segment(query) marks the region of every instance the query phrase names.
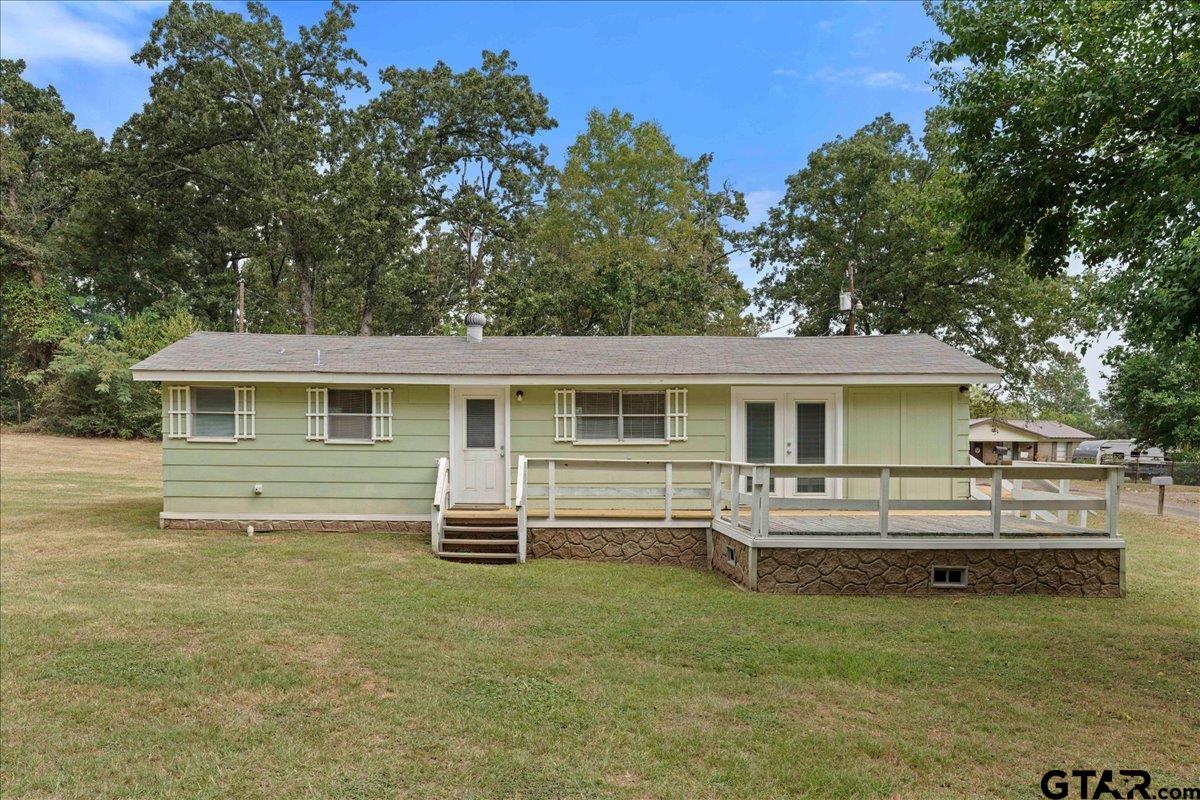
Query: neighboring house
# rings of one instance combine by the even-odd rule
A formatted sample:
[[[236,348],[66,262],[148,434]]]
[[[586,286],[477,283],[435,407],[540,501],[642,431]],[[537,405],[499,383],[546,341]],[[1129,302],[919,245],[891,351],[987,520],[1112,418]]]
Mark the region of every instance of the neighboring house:
[[[431,531],[437,554],[475,561],[560,556],[710,565],[756,588],[759,539],[775,529],[775,507],[871,509],[887,533],[889,507],[878,499],[882,484],[893,504],[971,505],[968,436],[968,387],[999,381],[999,371],[929,336],[770,338],[730,337],[484,337],[481,315],[471,315],[466,336],[360,337],[214,333],[193,334],[133,366],[135,378],[163,383],[163,527]],[[932,465],[890,472],[848,465]],[[791,591],[829,591],[813,582]],[[713,541],[721,536],[736,540],[727,550]],[[914,590],[927,590],[932,574]]]
[[[995,464],[1004,461],[1071,462],[1075,451],[1081,442],[1092,439],[1093,435],[1056,421],[1011,419],[975,418],[970,421],[970,447],[972,456],[985,464]],[[1002,447],[1006,450],[1002,459],[996,447]]]

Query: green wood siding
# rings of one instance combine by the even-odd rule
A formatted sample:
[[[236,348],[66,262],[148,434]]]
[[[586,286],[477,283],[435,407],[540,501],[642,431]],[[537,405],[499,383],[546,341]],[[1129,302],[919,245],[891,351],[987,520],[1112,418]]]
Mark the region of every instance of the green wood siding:
[[[225,443],[163,439],[164,510],[171,513],[347,515],[427,515],[434,487],[436,459],[447,454],[449,438],[449,388],[444,386],[392,386],[393,441],[370,444],[330,444],[306,441],[307,384],[257,384],[256,389],[256,439]],[[847,387],[844,396],[844,461],[861,463],[967,463],[968,443],[968,398],[955,387]],[[511,475],[515,490],[517,456],[554,457],[565,462],[589,458],[710,460],[730,457],[730,386],[687,386],[688,390],[687,441],[652,445],[582,445],[554,441],[554,386],[517,386],[509,391]],[[571,469],[568,465],[558,472],[558,485],[661,486],[662,469],[648,468],[615,478],[610,468]],[[966,496],[967,483],[946,481],[894,481],[895,497]],[[562,501],[560,507],[595,508],[638,505],[661,507],[661,501],[571,499]],[[678,467],[673,478],[677,487],[708,487],[708,467]],[[848,497],[873,497],[878,488],[876,481],[850,481]],[[706,501],[679,499],[675,508],[706,507]],[[545,485],[545,468],[532,471],[533,482]],[[263,484],[263,496],[253,495],[254,484]]]
[[[178,439],[163,439],[164,511],[177,513],[288,514],[412,515],[429,513],[436,473],[436,460],[447,453],[449,426],[449,388],[442,386],[392,386],[393,441],[368,444],[330,444],[306,440],[307,385],[259,383],[256,387],[256,439],[228,443],[194,442]],[[253,485],[263,484],[263,495],[254,496]]]
[[[845,462],[852,463],[967,464],[968,459],[968,397],[956,387],[848,387],[845,391]],[[899,499],[967,497],[968,481],[947,479],[901,479],[892,482],[890,496]],[[847,496],[851,498],[872,498],[878,496],[878,480],[852,479],[847,482]]]

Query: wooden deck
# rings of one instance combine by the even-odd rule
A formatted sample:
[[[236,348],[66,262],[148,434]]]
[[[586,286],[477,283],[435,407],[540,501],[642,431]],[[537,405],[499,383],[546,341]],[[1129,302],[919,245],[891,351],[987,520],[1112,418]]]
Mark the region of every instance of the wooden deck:
[[[770,518],[769,531],[771,535],[826,536],[879,536],[879,514],[836,513],[828,512],[817,514],[794,513],[790,514],[772,511]],[[889,516],[889,536],[925,536],[988,537],[993,535],[990,515],[952,512],[928,512],[908,514],[897,512]],[[1103,536],[1105,532],[1067,524],[1006,515],[1001,519],[1001,535],[1017,537],[1040,536]]]
[[[824,536],[879,536],[878,514],[873,512],[785,510],[771,510],[769,535]],[[889,536],[987,537],[992,535],[990,514],[955,511],[925,511],[918,513],[895,512],[890,515]],[[608,522],[624,520],[647,526],[663,521],[662,513],[646,509],[608,508],[604,509],[558,509],[555,514],[555,522],[573,521],[585,528],[589,522]],[[1105,531],[1005,514],[1002,518],[1001,534],[1007,537],[1054,536],[1103,536]],[[509,507],[455,506],[446,512],[447,523],[467,519],[516,520],[516,509]],[[712,519],[710,510],[680,509],[672,513],[673,520],[694,522]],[[535,524],[547,522],[548,515],[545,509],[529,509],[528,518]],[[743,521],[750,520],[750,509],[743,507],[740,514]]]

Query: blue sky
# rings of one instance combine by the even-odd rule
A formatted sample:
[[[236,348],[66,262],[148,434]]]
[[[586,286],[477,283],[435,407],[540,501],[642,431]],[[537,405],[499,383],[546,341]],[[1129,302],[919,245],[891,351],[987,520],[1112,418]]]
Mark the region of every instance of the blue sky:
[[[919,131],[927,108],[936,100],[928,85],[929,65],[909,58],[912,48],[936,33],[918,2],[756,3],[411,3],[361,2],[351,43],[366,60],[373,85],[384,66],[426,66],[442,59],[457,69],[477,65],[482,49],[507,49],[549,104],[560,127],[544,136],[556,164],[579,131],[590,108],[619,109],[660,123],[683,154],[714,153],[714,178],[745,192],[753,218],[759,218],[781,195],[786,177],[802,166],[809,151],[839,134],[847,135],[885,111]],[[0,53],[28,61],[27,77],[36,84],[54,83],[80,124],[106,137],[145,101],[149,73],[128,61],[164,5],[157,2],[5,2],[0,5]],[[314,22],[327,6],[320,2],[268,3],[290,28]],[[740,259],[734,269],[749,286],[755,282],[754,272]],[[1094,355],[1087,359],[1094,386],[1098,370]],[[237,10],[241,4],[219,4]]]

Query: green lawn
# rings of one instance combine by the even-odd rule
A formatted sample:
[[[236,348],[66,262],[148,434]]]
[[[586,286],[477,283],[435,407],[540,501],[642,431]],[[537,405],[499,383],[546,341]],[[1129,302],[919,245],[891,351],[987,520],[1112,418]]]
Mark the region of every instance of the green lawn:
[[[1038,796],[1037,783],[1047,768],[1148,768],[1158,785],[1195,783],[1200,769],[1200,533],[1183,521],[1128,514],[1121,521],[1129,546],[1128,598],[1120,600],[1042,598],[880,599],[749,595],[711,572],[549,561],[501,567],[447,563],[433,559],[423,536],[282,533],[255,536],[158,530],[159,474],[157,445],[4,434],[2,441],[2,535],[0,541],[2,792],[5,797],[564,797],[689,798]]]

